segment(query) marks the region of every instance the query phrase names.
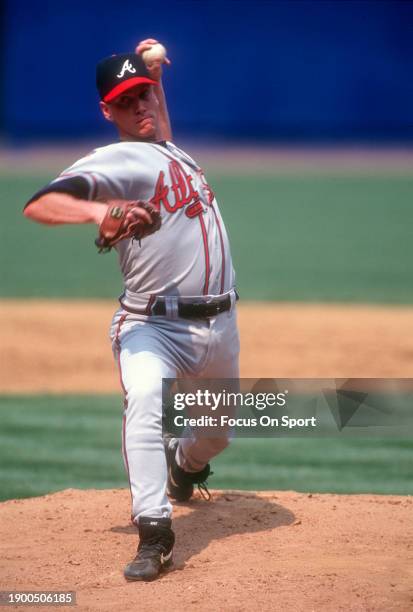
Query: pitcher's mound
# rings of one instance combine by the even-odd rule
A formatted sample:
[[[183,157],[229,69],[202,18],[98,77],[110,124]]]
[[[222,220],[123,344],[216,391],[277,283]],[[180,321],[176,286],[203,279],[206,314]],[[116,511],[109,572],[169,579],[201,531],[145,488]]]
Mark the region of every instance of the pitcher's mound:
[[[207,611],[246,610],[293,612],[308,611],[405,611],[413,609],[412,572],[413,540],[413,498],[397,496],[300,494],[293,492],[213,492],[213,501],[207,502],[197,496],[188,504],[174,506],[174,527],[177,538],[174,569],[153,583],[127,583],[122,576],[123,566],[134,556],[137,543],[136,529],[129,523],[130,496],[127,490],[67,490],[37,498],[0,503],[1,590],[26,591],[76,591],[78,610],[159,611],[203,610]]]

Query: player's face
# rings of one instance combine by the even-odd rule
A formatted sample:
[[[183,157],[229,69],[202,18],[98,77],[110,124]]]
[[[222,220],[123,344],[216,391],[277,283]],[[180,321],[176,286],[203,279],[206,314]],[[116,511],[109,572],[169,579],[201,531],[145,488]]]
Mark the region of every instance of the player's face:
[[[140,84],[128,90],[116,98],[110,103],[100,102],[101,109],[106,119],[113,122],[119,130],[119,135],[122,140],[156,140],[158,121],[157,122],[158,110],[157,101],[152,86],[145,84]]]

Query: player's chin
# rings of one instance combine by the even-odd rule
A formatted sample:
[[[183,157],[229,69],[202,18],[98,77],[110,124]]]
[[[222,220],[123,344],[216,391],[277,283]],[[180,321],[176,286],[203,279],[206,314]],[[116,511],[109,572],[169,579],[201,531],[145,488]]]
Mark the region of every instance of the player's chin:
[[[155,135],[156,131],[156,127],[154,121],[149,118],[142,121],[137,124],[137,129],[139,137],[147,139],[147,138],[151,138]]]

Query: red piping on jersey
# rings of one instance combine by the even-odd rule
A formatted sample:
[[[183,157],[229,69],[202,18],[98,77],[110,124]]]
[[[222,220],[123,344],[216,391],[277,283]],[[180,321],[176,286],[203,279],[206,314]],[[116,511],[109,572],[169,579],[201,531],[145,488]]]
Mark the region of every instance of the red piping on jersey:
[[[221,285],[220,292],[222,294],[224,290],[225,272],[225,255],[223,239],[222,232],[219,221],[218,216],[215,209],[213,205],[211,205],[215,217],[219,233],[220,239],[221,250],[222,260],[221,281]]]
[[[204,247],[205,257],[205,280],[203,292],[203,296],[208,294],[209,286],[210,264],[209,252],[208,243],[208,238],[203,216],[199,214],[198,218],[199,218],[202,234]]]
[[[126,414],[123,415],[122,424],[122,450],[127,474],[130,493],[131,499],[131,505],[133,508],[133,500],[131,483],[130,476],[129,462],[128,460],[126,448]],[[132,523],[133,521],[133,515],[132,517]]]
[[[201,228],[204,246],[205,258],[205,280],[203,292],[203,295],[207,295],[209,288],[210,264],[209,251],[208,246],[207,233],[205,225],[204,220],[201,214],[197,214],[200,221]],[[158,151],[166,157],[176,162],[177,161],[176,157],[171,154],[163,149]],[[195,168],[187,162],[183,162],[185,163],[197,171],[199,171],[200,167]],[[178,159],[178,163],[181,164],[181,160],[177,155]]]
[[[129,487],[131,498],[131,504],[133,504],[132,490],[131,486],[130,475],[129,463],[127,455],[126,446],[126,413],[128,405],[126,394],[126,390],[123,382],[121,364],[120,356],[121,348],[120,335],[121,327],[125,320],[128,315],[124,314],[120,319],[118,323],[115,339],[115,345],[117,353],[118,368],[121,387],[124,394],[124,412],[122,422],[122,451],[123,455],[128,479]]]
[[[156,298],[156,295],[152,294],[149,299],[146,307],[144,313],[149,316],[152,314],[151,310]]]
[[[126,397],[126,390],[123,383],[121,367],[120,356],[121,347],[120,336],[121,327],[128,315],[126,314],[120,317],[117,327],[115,338],[115,345],[117,352],[118,368],[121,387],[124,394]]]

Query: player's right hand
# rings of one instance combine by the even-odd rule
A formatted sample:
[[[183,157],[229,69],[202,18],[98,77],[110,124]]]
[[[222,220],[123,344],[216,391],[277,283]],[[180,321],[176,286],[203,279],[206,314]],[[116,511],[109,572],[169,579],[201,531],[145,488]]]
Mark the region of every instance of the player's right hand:
[[[160,82],[162,75],[162,63],[170,66],[171,62],[167,56],[163,62],[156,61],[152,63],[148,66],[148,70],[152,79]],[[143,52],[150,49],[154,45],[161,42],[155,39],[149,38],[140,41],[136,47],[135,52],[137,54],[142,55]]]

